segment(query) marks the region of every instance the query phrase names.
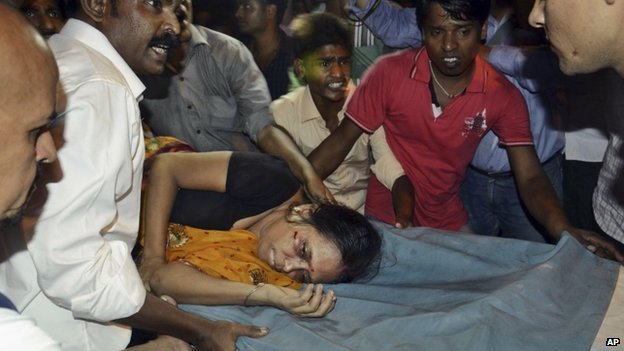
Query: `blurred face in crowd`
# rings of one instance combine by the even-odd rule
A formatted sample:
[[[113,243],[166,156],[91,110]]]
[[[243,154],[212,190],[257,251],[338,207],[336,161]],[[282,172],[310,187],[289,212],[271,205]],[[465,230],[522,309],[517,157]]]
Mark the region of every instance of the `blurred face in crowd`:
[[[193,10],[191,0],[182,0],[179,7],[178,6],[177,15],[180,26],[180,34],[179,36],[181,44],[190,41],[191,37],[191,34],[189,26],[193,21]]]
[[[3,48],[0,52],[0,80],[12,84],[0,84],[0,122],[3,126],[0,130],[0,141],[2,150],[0,157],[0,227],[19,219],[28,198],[36,173],[38,161],[55,161],[56,151],[50,134],[46,128],[54,111],[58,78],[58,71],[53,57],[44,40],[30,24],[18,13],[7,9],[4,5],[0,5],[0,40],[3,44]]]
[[[178,18],[180,14],[180,0],[117,0],[114,5],[111,0],[107,0],[107,5],[101,18],[90,15],[98,24],[99,28],[106,36],[113,46],[129,65],[135,73],[144,75],[159,74],[163,72],[169,51],[173,49],[179,45],[180,24]],[[98,9],[93,9],[94,13]]]
[[[239,0],[239,5],[235,15],[238,22],[239,28],[242,33],[249,34],[263,30],[266,26],[267,20],[267,15],[268,11],[276,12],[276,7],[273,5],[268,5],[262,0]]]
[[[65,21],[62,11],[56,0],[24,0],[21,9],[25,16],[46,39],[50,37],[50,36],[59,32]]]
[[[471,73],[474,65],[474,60],[480,48],[480,41],[484,32],[484,28],[478,21],[456,20],[449,17],[447,12],[437,3],[433,3],[429,8],[429,12],[426,17],[426,20],[422,27],[423,41],[425,47],[431,60],[432,66],[437,76],[458,77],[463,77]]]
[[[624,21],[622,17],[624,6],[621,1],[605,0],[590,1],[582,0],[536,0],[528,20],[532,26],[544,29],[553,50],[558,57],[561,70],[567,74],[586,73],[609,67],[615,68],[620,74],[624,76],[624,52],[622,48]]]
[[[351,74],[351,52],[341,45],[325,45],[318,48],[309,54],[303,59],[297,59],[295,62],[295,68],[301,78],[307,82],[313,98],[316,104],[322,104],[328,101],[343,103],[347,96],[347,89]]]

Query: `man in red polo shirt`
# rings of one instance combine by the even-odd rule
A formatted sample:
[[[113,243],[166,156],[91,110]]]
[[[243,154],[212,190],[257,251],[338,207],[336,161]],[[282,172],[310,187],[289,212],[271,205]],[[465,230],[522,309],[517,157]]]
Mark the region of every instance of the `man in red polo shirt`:
[[[332,172],[350,149],[356,139],[364,132],[371,133],[380,126],[384,127],[389,145],[414,186],[413,224],[455,231],[469,229],[467,216],[459,196],[459,187],[481,137],[490,129],[494,131],[507,151],[522,200],[533,216],[548,230],[554,240],[558,240],[563,231],[568,231],[592,251],[600,255],[624,260],[612,244],[593,233],[574,228],[569,223],[549,182],[542,169],[533,146],[526,106],[521,94],[498,72],[478,56],[481,40],[486,34],[485,22],[489,12],[489,0],[426,0],[418,2],[416,11],[425,46],[383,57],[367,74],[348,105],[345,119],[332,135],[323,142],[309,157],[321,178]],[[402,204],[393,203],[391,193],[372,177],[369,185],[366,206],[367,213],[385,222],[394,223],[394,212],[401,208]]]

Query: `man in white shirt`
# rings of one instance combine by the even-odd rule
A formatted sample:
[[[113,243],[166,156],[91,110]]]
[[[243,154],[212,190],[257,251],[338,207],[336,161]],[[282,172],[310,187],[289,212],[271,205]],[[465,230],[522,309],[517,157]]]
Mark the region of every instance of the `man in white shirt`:
[[[206,320],[183,312],[160,299],[146,292],[130,254],[136,240],[139,221],[140,186],[144,156],[143,137],[138,107],[144,88],[136,74],[157,74],[162,73],[169,49],[175,47],[180,29],[177,17],[179,2],[175,0],[155,1],[86,1],[76,4],[76,12],[58,35],[53,36],[49,42],[59,67],[60,79],[64,96],[60,98],[62,140],[56,140],[62,146],[58,155],[63,175],[61,180],[48,186],[48,198],[28,246],[28,253],[14,255],[0,274],[0,286],[24,314],[34,317],[42,328],[61,343],[64,350],[119,350],[126,347],[130,339],[130,326],[177,337],[191,343],[201,350],[233,350],[238,335],[259,336],[266,334],[266,329]]]
[[[15,241],[21,239],[6,229],[20,220],[24,207],[32,188],[38,162],[54,161],[56,154],[52,139],[46,128],[54,111],[58,71],[51,52],[41,37],[19,13],[0,2],[0,38],[3,48],[0,52],[0,79],[3,83],[0,87],[0,140],[0,217],[0,262],[5,261]],[[36,326],[32,318],[18,314],[12,302],[3,295],[4,289],[0,287],[0,350],[43,350],[47,351],[60,350],[60,346]],[[30,83],[36,76],[37,84]]]

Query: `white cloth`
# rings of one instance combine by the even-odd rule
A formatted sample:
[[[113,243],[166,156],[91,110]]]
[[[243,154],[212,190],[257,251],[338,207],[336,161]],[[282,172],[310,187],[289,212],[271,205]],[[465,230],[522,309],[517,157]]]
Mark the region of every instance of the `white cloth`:
[[[376,132],[370,135],[364,134],[357,140],[351,150],[336,170],[325,179],[324,183],[338,202],[363,213],[367,187],[371,169],[375,174],[380,182],[390,189],[397,178],[404,174],[403,169],[390,150],[387,144],[383,128],[379,128]],[[300,87],[276,100],[271,104],[270,108],[276,122],[288,131],[304,155],[308,155],[325,139],[330,135],[330,131],[313,101],[309,86]],[[373,154],[374,164],[370,166],[369,155],[369,145]],[[344,109],[338,115],[340,122],[344,117]],[[355,86],[351,83],[348,90],[352,92]]]
[[[565,138],[566,142],[565,149],[565,156],[566,160],[571,160],[587,162],[602,162],[603,160],[608,143],[608,138],[602,130],[595,128],[583,128],[572,131],[565,131]]]
[[[52,339],[37,326],[32,318],[18,314],[17,312],[11,309],[4,308],[0,308],[0,350],[16,350],[57,351],[61,350],[59,343]]]
[[[64,127],[64,144],[57,153],[64,174],[61,182],[48,184],[48,198],[32,239],[28,245],[30,256],[15,257],[5,269],[0,270],[0,288],[16,305],[20,311],[35,318],[38,324],[56,340],[60,341],[64,350],[119,350],[125,348],[130,338],[130,328],[88,321],[104,322],[126,317],[136,313],[144,302],[146,293],[130,253],[136,240],[139,222],[140,186],[144,156],[143,138],[138,105],[144,86],[102,33],[83,22],[70,19],[59,34],[52,37],[49,42],[59,66],[60,78],[67,102],[63,115]]]

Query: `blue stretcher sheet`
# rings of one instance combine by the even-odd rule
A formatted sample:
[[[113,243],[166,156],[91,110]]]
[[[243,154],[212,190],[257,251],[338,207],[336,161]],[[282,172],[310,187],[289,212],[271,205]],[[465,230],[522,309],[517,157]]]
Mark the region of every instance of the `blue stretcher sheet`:
[[[265,337],[257,339],[240,337],[236,346],[240,350],[266,351],[345,350],[372,351],[387,350],[466,351],[589,350],[609,303],[617,278],[618,264],[598,257],[585,250],[575,239],[566,234],[556,246],[516,240],[447,232],[426,228],[399,230],[383,224],[375,223],[385,237],[380,272],[367,282],[328,285],[338,296],[336,307],[327,317],[317,319],[296,317],[278,309],[265,307],[180,305],[185,310],[212,319],[219,319],[270,327],[271,333]]]

